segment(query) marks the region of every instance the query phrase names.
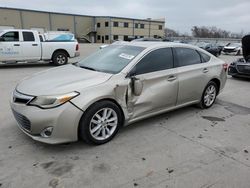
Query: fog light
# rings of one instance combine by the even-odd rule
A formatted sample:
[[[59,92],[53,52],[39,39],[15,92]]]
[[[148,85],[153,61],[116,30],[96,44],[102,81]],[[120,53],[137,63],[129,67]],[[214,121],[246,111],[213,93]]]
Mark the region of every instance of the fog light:
[[[52,135],[53,127],[48,127],[44,129],[40,134],[42,137],[47,138],[51,136]]]

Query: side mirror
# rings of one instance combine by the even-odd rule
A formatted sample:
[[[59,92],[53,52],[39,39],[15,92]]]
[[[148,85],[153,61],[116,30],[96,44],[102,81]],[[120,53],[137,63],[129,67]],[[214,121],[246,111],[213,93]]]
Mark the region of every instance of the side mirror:
[[[132,86],[132,91],[135,96],[140,96],[142,92],[143,88],[143,84],[140,79],[139,79],[134,76],[132,78],[131,76]]]

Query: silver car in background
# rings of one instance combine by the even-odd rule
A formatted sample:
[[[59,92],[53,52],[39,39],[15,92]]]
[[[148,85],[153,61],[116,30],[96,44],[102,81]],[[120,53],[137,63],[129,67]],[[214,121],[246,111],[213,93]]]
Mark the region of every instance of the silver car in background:
[[[95,144],[104,144],[112,139],[123,125],[127,125],[139,120],[189,105],[198,104],[202,108],[208,108],[212,106],[215,101],[216,97],[225,86],[227,74],[227,64],[202,49],[189,45],[177,43],[153,42],[119,42],[121,43],[111,45],[100,50],[76,64],[68,65],[44,71],[25,79],[19,83],[15,89],[11,98],[11,108],[21,130],[35,140],[46,143],[53,144],[77,141],[79,137],[88,143]]]

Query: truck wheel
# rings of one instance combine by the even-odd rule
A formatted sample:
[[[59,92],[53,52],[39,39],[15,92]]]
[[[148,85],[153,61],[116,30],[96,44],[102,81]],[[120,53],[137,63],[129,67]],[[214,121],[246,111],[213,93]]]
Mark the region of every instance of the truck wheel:
[[[52,59],[53,63],[57,66],[64,65],[68,63],[68,57],[66,53],[62,51],[57,51],[59,52],[55,52],[53,55]]]

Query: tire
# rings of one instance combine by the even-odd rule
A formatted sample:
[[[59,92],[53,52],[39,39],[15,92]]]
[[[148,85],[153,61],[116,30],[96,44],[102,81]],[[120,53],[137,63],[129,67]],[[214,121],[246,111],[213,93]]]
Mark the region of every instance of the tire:
[[[104,144],[112,140],[119,130],[123,122],[122,113],[118,106],[112,102],[110,101],[102,101],[97,103],[96,103],[89,107],[81,119],[79,126],[79,137],[87,143],[90,144],[99,145]],[[106,116],[104,114],[106,109]],[[106,117],[106,120],[104,120],[105,118]],[[110,131],[109,133],[107,132]]]
[[[67,52],[62,51],[58,51],[54,53],[52,58],[52,62],[57,66],[59,66],[64,65],[68,63],[68,57],[66,53]]]
[[[216,99],[218,92],[218,86],[214,81],[210,81],[205,88],[203,92],[201,100],[199,104],[200,108],[205,109],[207,109],[211,107],[214,103]]]

